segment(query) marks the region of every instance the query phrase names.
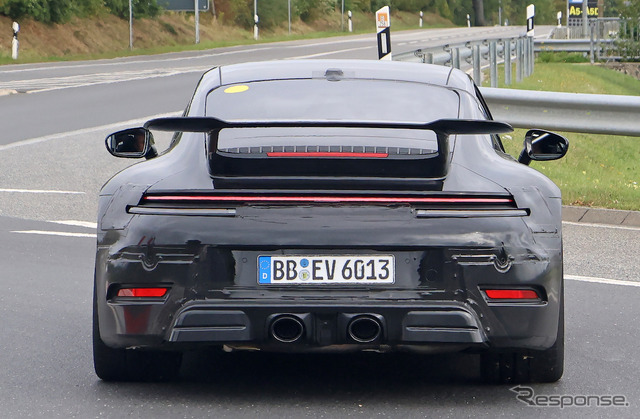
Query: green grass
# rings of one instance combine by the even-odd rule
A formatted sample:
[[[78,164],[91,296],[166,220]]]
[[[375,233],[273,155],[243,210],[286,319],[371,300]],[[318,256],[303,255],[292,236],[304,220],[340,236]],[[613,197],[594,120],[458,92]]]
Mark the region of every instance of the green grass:
[[[531,166],[551,178],[562,190],[564,204],[633,210],[640,210],[640,138],[619,136],[571,133],[561,133],[570,139],[569,153],[562,160],[547,162],[532,162]],[[640,96],[640,80],[603,67],[586,64],[557,63],[553,62],[548,63],[536,62],[533,76],[509,87],[520,89],[602,94],[629,95]],[[503,136],[506,150],[512,155],[517,156],[521,149],[525,130],[517,130],[511,136]]]

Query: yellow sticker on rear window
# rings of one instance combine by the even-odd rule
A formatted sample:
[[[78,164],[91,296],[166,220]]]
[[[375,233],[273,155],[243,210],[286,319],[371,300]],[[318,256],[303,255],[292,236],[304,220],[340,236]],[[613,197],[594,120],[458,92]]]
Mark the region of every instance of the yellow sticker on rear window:
[[[247,91],[249,88],[249,86],[243,85],[235,85],[237,86],[232,86],[225,89],[224,92],[227,93],[239,93]]]

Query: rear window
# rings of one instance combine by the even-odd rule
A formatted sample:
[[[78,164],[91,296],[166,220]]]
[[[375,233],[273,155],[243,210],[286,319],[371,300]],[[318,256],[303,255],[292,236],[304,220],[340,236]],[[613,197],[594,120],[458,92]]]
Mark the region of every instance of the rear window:
[[[206,115],[229,121],[346,121],[379,122],[385,121],[419,123],[425,123],[444,118],[457,118],[459,111],[459,98],[456,92],[442,87],[411,82],[348,79],[339,81],[330,81],[324,79],[315,79],[265,81],[222,86],[208,93]],[[328,151],[367,150],[385,147],[389,154],[428,154],[437,152],[436,137],[433,131],[334,128],[293,129],[265,129],[223,129],[219,134],[218,148],[228,151],[244,153],[265,152],[291,146],[296,150]]]
[[[207,115],[228,121],[259,120],[305,120],[309,121],[340,120],[414,122],[429,122],[444,118],[457,118],[459,111],[459,97],[455,91],[441,87],[412,82],[349,79],[338,81],[330,81],[324,79],[315,79],[264,81],[222,86],[210,92],[208,96],[206,110]]]

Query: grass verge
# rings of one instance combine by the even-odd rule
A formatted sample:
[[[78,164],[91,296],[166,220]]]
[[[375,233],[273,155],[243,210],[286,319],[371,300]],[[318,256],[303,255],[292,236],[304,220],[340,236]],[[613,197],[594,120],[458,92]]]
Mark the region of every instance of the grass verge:
[[[11,37],[0,37],[0,64],[18,64],[53,61],[67,61],[105,59],[137,55],[149,55],[174,52],[202,50],[240,45],[330,37],[349,35],[346,31],[347,23],[345,18],[345,31],[342,30],[341,13],[333,11],[317,21],[306,23],[298,19],[293,21],[292,31],[289,35],[287,24],[261,31],[259,41],[253,41],[253,28],[241,28],[222,16],[216,18],[207,13],[200,16],[200,44],[194,44],[195,38],[193,13],[177,12],[167,12],[157,18],[135,20],[133,25],[134,49],[129,51],[129,23],[112,15],[104,15],[83,19],[76,18],[64,25],[48,25],[28,20],[21,23],[19,60],[15,61],[11,59]],[[376,30],[374,14],[357,12],[353,16],[354,34],[371,34],[374,38]],[[419,29],[417,15],[405,12],[399,12],[392,15],[393,31]],[[425,28],[452,27],[451,22],[435,14],[425,13]],[[11,20],[0,15],[0,27],[10,27]]]
[[[569,153],[562,160],[547,162],[532,162],[531,166],[540,171],[553,180],[562,190],[564,204],[630,210],[640,210],[640,138],[620,136],[571,133],[561,133],[570,139]],[[598,94],[631,95],[640,96],[640,80],[597,65],[574,63],[536,61],[533,76],[508,87],[519,89]],[[517,130],[511,135],[502,137],[505,147],[511,155],[518,156],[526,130]],[[500,80],[505,80],[501,73]]]

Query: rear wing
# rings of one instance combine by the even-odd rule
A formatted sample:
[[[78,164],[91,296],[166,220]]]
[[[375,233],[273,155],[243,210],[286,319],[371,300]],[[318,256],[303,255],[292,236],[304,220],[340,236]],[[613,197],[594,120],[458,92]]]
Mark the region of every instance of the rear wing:
[[[211,117],[178,117],[153,119],[143,126],[148,129],[178,132],[201,132],[210,134],[209,153],[211,172],[214,177],[233,177],[254,178],[275,177],[290,178],[294,177],[317,178],[392,178],[441,179],[445,177],[448,171],[449,139],[451,135],[495,134],[511,132],[513,128],[507,123],[488,120],[443,119],[427,123],[338,121],[249,121],[229,122]],[[422,154],[389,154],[359,150],[335,152],[328,151],[322,152],[279,151],[250,153],[236,153],[218,149],[218,131],[231,128],[351,128],[385,130],[428,130],[436,133],[438,150],[434,153]]]

